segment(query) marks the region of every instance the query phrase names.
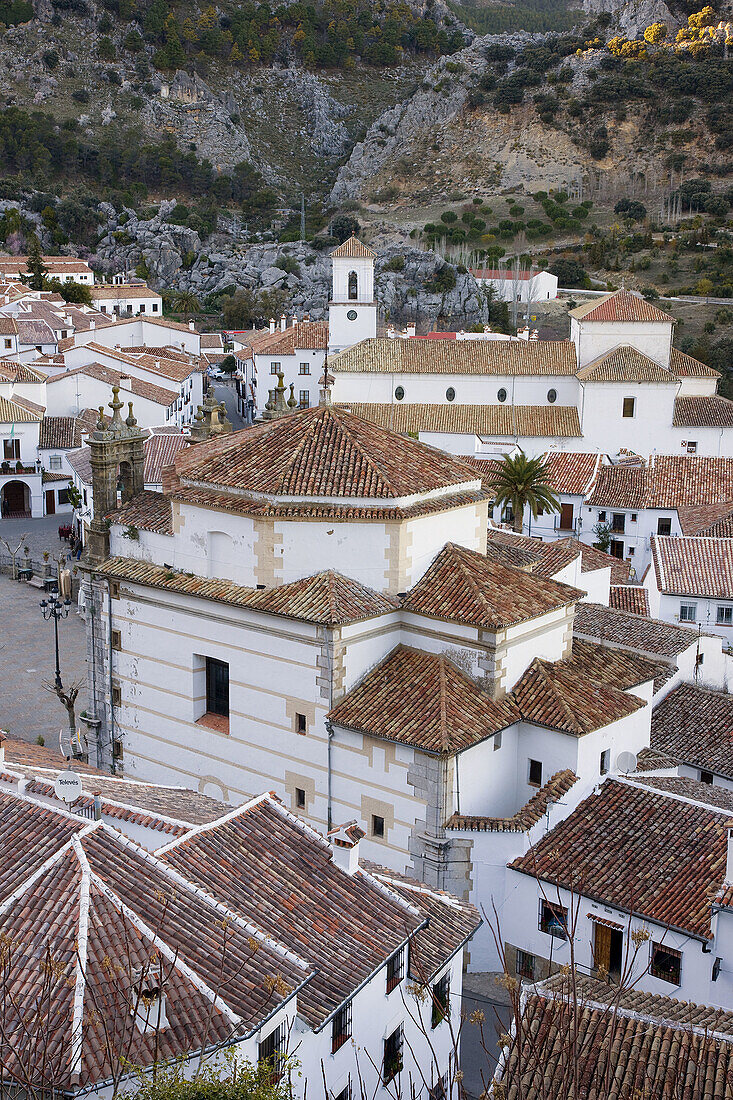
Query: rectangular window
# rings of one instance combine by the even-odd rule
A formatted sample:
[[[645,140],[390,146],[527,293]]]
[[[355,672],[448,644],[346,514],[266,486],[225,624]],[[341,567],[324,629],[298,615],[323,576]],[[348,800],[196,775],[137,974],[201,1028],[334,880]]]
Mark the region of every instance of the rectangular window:
[[[229,664],[215,659],[206,657],[206,705],[207,713],[220,715],[224,717],[229,717]]]
[[[304,789],[299,788],[295,787],[295,801],[297,809],[305,809],[306,805],[306,793]]]
[[[401,948],[387,960],[386,977],[386,992],[389,994],[402,980],[404,973],[404,948]]]
[[[60,455],[49,456],[49,466],[50,470],[57,471],[61,470],[62,466],[62,459]]]
[[[69,495],[69,488],[62,488],[57,491],[57,499],[59,504],[67,504],[70,502]]]
[[[540,907],[539,930],[556,938],[567,939],[567,907],[541,899]]]
[[[623,533],[625,530],[625,513],[613,513],[611,520],[611,530],[615,533]]]
[[[114,629],[111,632],[111,646],[113,650],[119,651],[122,649],[121,638],[121,631]]]
[[[448,971],[438,982],[433,985],[432,992],[432,1003],[431,1026],[434,1030],[445,1019],[448,1014],[449,1009],[450,989],[450,975]]]
[[[535,976],[535,956],[518,948],[516,954],[516,963],[515,967],[517,976],[530,980],[534,980]]]
[[[678,986],[681,979],[681,952],[653,941],[651,957],[650,972],[654,977]]]
[[[113,708],[117,708],[121,706],[122,699],[121,694],[121,687],[117,684],[112,686],[111,695],[111,700]]]
[[[385,832],[385,822],[384,817],[374,814],[372,817],[372,836],[379,838],[384,838]]]
[[[142,314],[146,312],[146,308],[145,304],[141,304],[140,307],[140,313]]]
[[[720,625],[733,625],[733,607],[717,606],[716,623]]]
[[[630,517],[630,521],[633,523],[637,522],[637,515],[636,513],[632,513]]]
[[[604,510],[599,510],[598,514],[598,518],[599,522],[605,522],[606,520],[606,511]]]
[[[660,535],[667,536],[671,534],[671,518],[667,517],[659,517],[657,524],[657,534]]]
[[[609,554],[621,560],[624,556],[624,544],[622,540],[615,539],[611,539],[609,546]]]
[[[687,441],[687,454],[696,454],[698,445],[696,441]]]
[[[20,440],[16,438],[4,440],[4,460],[20,460]]]
[[[284,1038],[282,1025],[273,1031],[258,1044],[258,1064],[266,1063],[271,1069],[276,1080],[281,1073],[283,1061],[283,1042]]]
[[[700,770],[699,777],[700,782],[708,784],[713,784],[713,773],[707,770]]]
[[[717,981],[721,970],[722,962],[722,957],[716,957],[712,968],[712,972],[711,977],[713,982]]]
[[[528,784],[534,787],[542,787],[542,763],[536,760],[530,759],[528,767]]]
[[[635,398],[631,397],[627,397],[623,399],[623,410],[622,414],[623,418],[633,418],[635,415]]]
[[[610,766],[610,750],[606,748],[600,755],[600,774],[604,775],[608,773]]]
[[[152,306],[152,312],[157,314],[158,310],[158,303],[153,303]]]
[[[332,1020],[332,1053],[335,1053],[348,1040],[352,1033],[352,1003],[349,1001],[337,1011]]]
[[[271,362],[270,367],[270,373],[273,375],[277,374],[280,370],[281,366],[280,362]]]
[[[307,362],[301,362],[299,365],[299,375],[310,375],[310,364]]]
[[[695,622],[697,611],[695,603],[680,603],[680,621],[685,622]]]
[[[402,1053],[403,1033],[402,1024],[384,1040],[383,1073],[383,1085],[389,1084],[402,1071]]]
[[[307,731],[307,720],[305,714],[296,712],[296,731],[298,734],[305,735]]]
[[[116,738],[113,742],[113,758],[117,761],[121,762],[124,758],[124,751],[123,742]]]
[[[502,744],[502,733],[500,732],[494,736],[493,743],[493,751],[496,751],[500,749]]]
[[[8,338],[7,337],[4,341],[4,346],[7,350],[8,349],[12,348],[12,339]]]
[[[310,394],[308,390],[299,390],[299,405],[301,409],[309,408],[310,404]]]

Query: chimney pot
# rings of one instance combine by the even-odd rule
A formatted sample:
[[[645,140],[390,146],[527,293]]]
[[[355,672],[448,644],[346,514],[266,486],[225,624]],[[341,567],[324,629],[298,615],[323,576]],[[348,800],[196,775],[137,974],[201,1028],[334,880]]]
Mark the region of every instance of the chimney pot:
[[[287,324],[287,317],[283,312],[280,319],[280,327],[281,331],[285,331]]]
[[[192,332],[193,331],[195,330],[195,324],[193,320],[188,321],[189,328]]]
[[[271,334],[275,334],[277,323],[274,318],[270,318],[269,323],[269,329]]]
[[[332,856],[333,862],[348,874],[353,875],[359,869],[359,843],[365,834],[354,820],[333,829],[327,834],[332,847]]]

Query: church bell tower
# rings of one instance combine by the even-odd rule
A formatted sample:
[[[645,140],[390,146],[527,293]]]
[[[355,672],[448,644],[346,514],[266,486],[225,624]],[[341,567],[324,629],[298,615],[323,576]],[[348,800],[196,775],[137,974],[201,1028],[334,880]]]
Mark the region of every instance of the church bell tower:
[[[329,307],[329,352],[336,353],[365,339],[377,337],[377,304],[374,293],[374,263],[377,255],[353,235],[331,253],[332,267],[332,292]]]

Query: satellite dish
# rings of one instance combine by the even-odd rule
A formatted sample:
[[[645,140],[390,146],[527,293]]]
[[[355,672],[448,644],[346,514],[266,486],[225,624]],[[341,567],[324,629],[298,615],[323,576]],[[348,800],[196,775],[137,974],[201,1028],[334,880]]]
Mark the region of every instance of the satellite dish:
[[[637,766],[637,756],[632,752],[626,750],[619,753],[616,762],[616,770],[620,773],[624,774],[634,772]]]
[[[83,787],[81,777],[76,773],[70,770],[59,773],[54,784],[54,791],[57,798],[67,803],[73,803],[80,797],[83,791]]]

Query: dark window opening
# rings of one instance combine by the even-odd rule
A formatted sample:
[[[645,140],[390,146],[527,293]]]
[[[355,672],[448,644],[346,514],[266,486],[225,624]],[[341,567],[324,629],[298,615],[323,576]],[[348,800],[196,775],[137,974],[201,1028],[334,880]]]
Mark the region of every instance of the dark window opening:
[[[450,976],[448,971],[439,981],[433,985],[432,992],[432,1002],[431,1027],[434,1029],[448,1016],[450,995]]]
[[[454,401],[456,394],[454,387],[448,387],[446,391],[446,398],[448,402]]]
[[[351,300],[358,300],[358,278],[356,272],[353,271],[348,274],[348,298]]]
[[[518,976],[530,980],[534,980],[535,976],[536,961],[534,955],[517,948],[515,969]]]
[[[404,974],[404,949],[401,948],[387,960],[386,985],[386,990],[388,994],[401,982]]]
[[[557,401],[557,392],[554,388],[550,388],[547,393],[547,399],[548,403],[553,404]]]
[[[332,1053],[334,1053],[350,1038],[352,1031],[352,1009],[351,1000],[337,1011],[332,1021]]]
[[[403,1033],[401,1024],[393,1033],[384,1040],[383,1075],[383,1082],[386,1086],[400,1073],[403,1067],[402,1051]]]
[[[306,793],[304,789],[295,787],[295,796],[296,808],[300,809],[304,809],[306,806]]]
[[[536,787],[541,787],[542,783],[542,764],[540,761],[529,759],[528,780],[529,785]]]
[[[606,748],[600,755],[600,774],[604,775],[608,773],[610,766],[610,750]]]
[[[215,714],[225,717],[229,717],[229,664],[207,656],[206,661],[206,708],[208,713]]]
[[[659,517],[657,525],[657,534],[667,536],[671,534],[671,518]]]
[[[712,785],[714,777],[711,771],[701,769],[699,774],[699,778],[700,782]]]
[[[397,386],[395,390],[395,396],[396,400],[401,401],[403,400],[405,395],[405,389],[401,386]]]
[[[507,399],[507,390],[503,387],[498,390],[497,397],[499,403],[504,403]]]
[[[625,513],[613,513],[611,521],[611,530],[616,533],[623,533],[625,530]]]
[[[635,398],[631,397],[627,397],[623,399],[623,409],[622,414],[623,418],[633,418],[635,415]]]
[[[650,972],[653,976],[671,984],[679,985],[681,978],[681,952],[653,941]]]
[[[16,438],[4,440],[4,460],[20,460],[20,440]]]
[[[567,939],[567,908],[555,903],[551,903],[542,898],[540,908],[539,930],[556,938]]]
[[[621,560],[624,558],[624,544],[622,540],[612,539],[609,545],[609,554]]]
[[[306,715],[302,713],[296,712],[296,727],[297,733],[301,734],[305,734],[307,731],[307,722]]]
[[[267,1065],[271,1070],[274,1082],[278,1080],[281,1074],[284,1060],[283,1051],[283,1029],[281,1025],[258,1044],[258,1063]]]
[[[372,834],[374,837],[383,838],[385,835],[385,821],[384,817],[374,814],[376,815],[372,815]]]

